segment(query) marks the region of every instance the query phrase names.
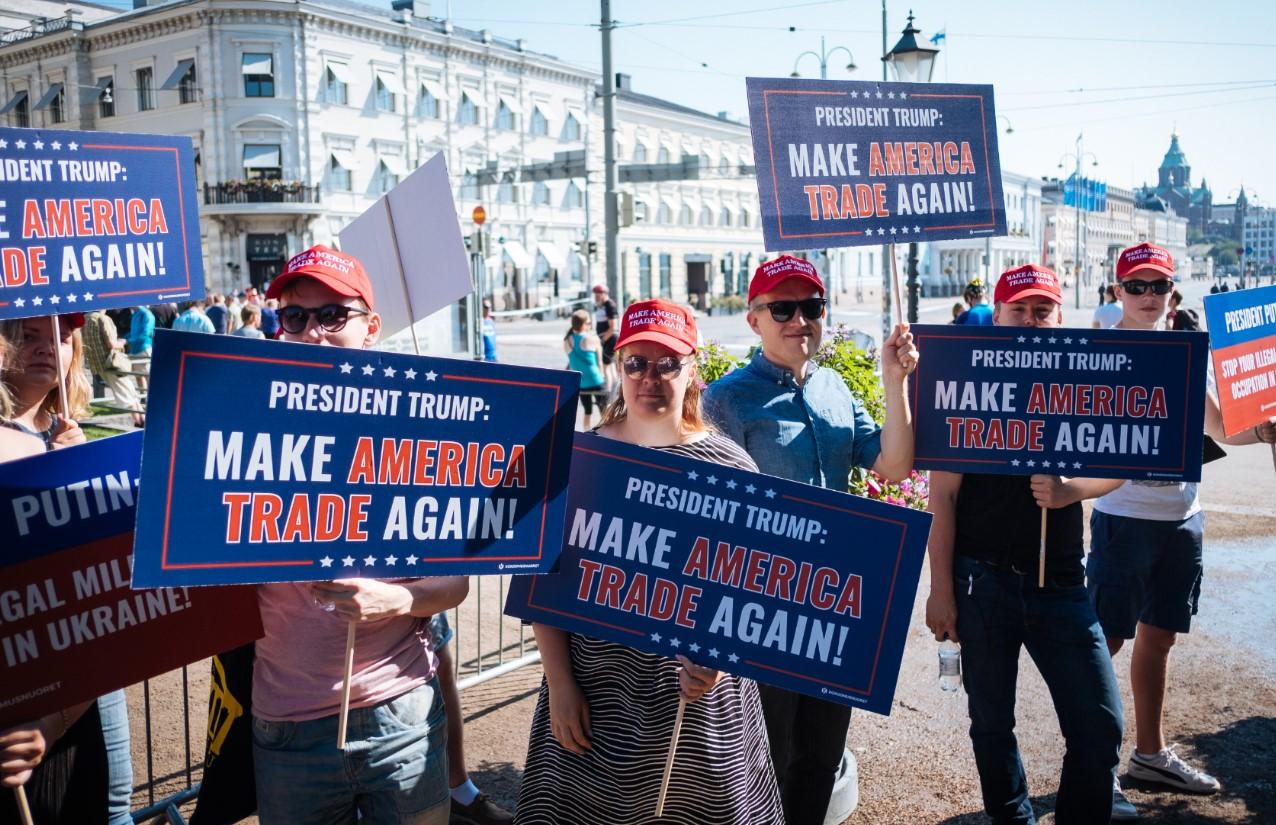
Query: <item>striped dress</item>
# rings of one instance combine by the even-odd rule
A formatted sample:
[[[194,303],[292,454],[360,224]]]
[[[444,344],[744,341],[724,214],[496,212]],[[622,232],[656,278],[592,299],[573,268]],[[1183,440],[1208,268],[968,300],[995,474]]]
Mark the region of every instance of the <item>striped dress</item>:
[[[591,749],[581,756],[561,748],[551,731],[547,682],[542,681],[532,726],[515,825],[633,825],[658,822],[691,825],[775,825],[785,821],[769,753],[758,688],[752,680],[726,675],[710,692],[686,707],[663,817],[657,821],[655,809],[679,700],[677,660],[581,635],[568,634],[574,676],[589,705]],[[661,448],[668,452],[756,472],[754,463],[734,442],[715,434],[696,443]]]

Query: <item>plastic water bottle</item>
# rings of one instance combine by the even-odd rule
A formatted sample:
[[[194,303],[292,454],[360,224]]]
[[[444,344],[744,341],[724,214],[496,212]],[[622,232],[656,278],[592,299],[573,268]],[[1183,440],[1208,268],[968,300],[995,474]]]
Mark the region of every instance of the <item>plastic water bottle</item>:
[[[958,644],[946,638],[939,646],[939,683],[942,690],[947,693],[953,693],[959,690],[961,683],[961,673],[960,648]]]

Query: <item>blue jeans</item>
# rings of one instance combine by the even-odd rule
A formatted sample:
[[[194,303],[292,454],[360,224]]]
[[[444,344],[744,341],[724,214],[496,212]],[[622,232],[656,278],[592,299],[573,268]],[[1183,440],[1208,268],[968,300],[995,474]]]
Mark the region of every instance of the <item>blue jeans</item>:
[[[986,811],[995,823],[1035,823],[1014,729],[1017,672],[1021,648],[1025,646],[1049,688],[1066,746],[1056,803],[1056,821],[1061,825],[1069,823],[1107,823],[1110,819],[1114,770],[1119,760],[1123,718],[1120,697],[1106,644],[1078,570],[1075,581],[1048,580],[1039,590],[1035,570],[1023,575],[957,555],[953,562],[964,687],[968,695],[972,742]]]
[[[98,698],[98,708],[107,759],[108,781],[108,825],[132,825],[131,808],[132,784],[132,770],[128,711],[124,690],[118,690]]]
[[[267,825],[447,825],[450,806],[446,759],[446,715],[435,679],[421,687],[375,706],[349,711],[346,750],[336,749],[338,719],[336,715],[300,722],[276,722],[253,718],[253,748],[260,823]]]

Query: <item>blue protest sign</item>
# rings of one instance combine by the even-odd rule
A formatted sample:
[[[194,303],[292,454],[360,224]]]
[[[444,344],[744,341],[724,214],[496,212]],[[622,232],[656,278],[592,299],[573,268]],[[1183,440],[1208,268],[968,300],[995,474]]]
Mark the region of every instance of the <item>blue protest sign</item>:
[[[886,83],[793,79],[747,78],[750,121],[766,250],[787,250],[1006,235],[1006,220],[999,167],[992,85]]]
[[[555,573],[512,580],[505,613],[667,656],[683,654],[696,663],[841,703],[888,715],[894,693],[930,524],[929,514],[811,486],[638,447],[592,435],[576,435],[563,549]]]
[[[1232,435],[1266,421],[1276,413],[1276,284],[1263,287],[1208,295],[1203,299],[1225,433]]]
[[[219,588],[195,592],[179,587],[134,592],[128,585],[142,444],[142,432],[102,439],[4,464],[0,479],[0,621],[0,728],[27,721],[261,637],[262,629],[253,588]]]
[[[1039,473],[1086,477],[1200,481],[1206,369],[1206,335],[1195,332],[915,325],[911,328],[922,357],[912,379],[915,439],[915,468],[955,472],[1024,475]]]
[[[559,549],[579,373],[477,362],[159,330],[155,336],[133,586],[186,585],[540,571],[548,569]]]
[[[190,137],[36,129],[0,128],[0,319],[141,305],[203,296],[204,285],[192,143]]]

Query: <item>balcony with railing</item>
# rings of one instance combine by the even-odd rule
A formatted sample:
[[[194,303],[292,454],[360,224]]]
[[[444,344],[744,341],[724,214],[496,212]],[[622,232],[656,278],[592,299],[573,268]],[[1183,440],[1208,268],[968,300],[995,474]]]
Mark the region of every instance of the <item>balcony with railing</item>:
[[[248,179],[204,184],[204,212],[210,214],[232,214],[236,213],[253,214],[286,212],[304,214],[317,214],[321,212],[320,189],[317,185],[307,185],[299,181]]]

